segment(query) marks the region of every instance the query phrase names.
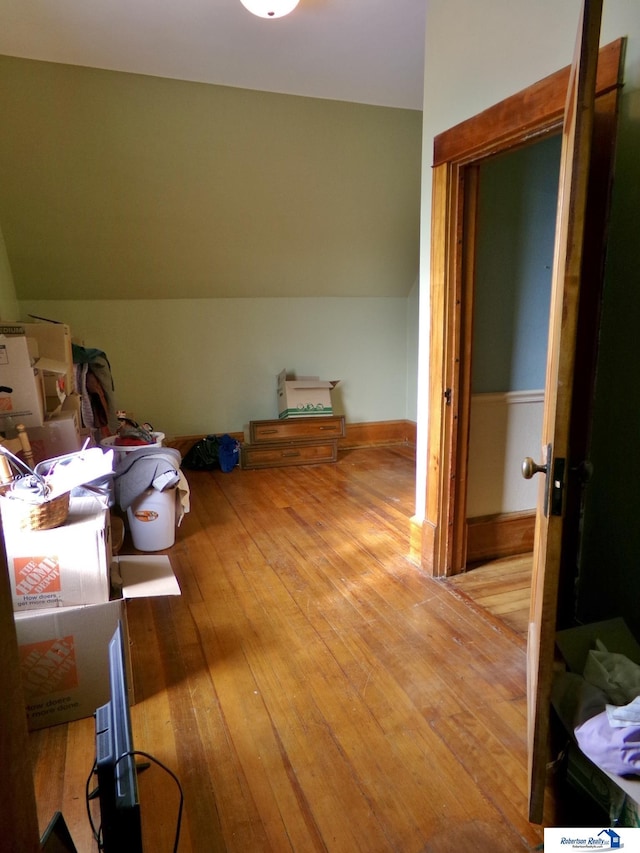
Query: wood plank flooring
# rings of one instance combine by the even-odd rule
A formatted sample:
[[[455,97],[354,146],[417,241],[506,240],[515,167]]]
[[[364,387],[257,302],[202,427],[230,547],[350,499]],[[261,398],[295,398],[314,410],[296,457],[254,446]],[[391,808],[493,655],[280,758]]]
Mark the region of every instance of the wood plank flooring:
[[[132,712],[135,745],[175,771],[185,793],[180,853],[223,851],[426,853],[538,850],[542,842],[542,829],[527,822],[525,647],[522,638],[445,583],[427,577],[409,561],[409,530],[414,501],[414,457],[407,447],[342,450],[336,464],[270,470],[188,473],[192,504],[169,554],[182,590],[182,597],[131,601],[128,607],[136,697]],[[92,718],[30,734],[40,824],[44,827],[55,809],[62,810],[79,851],[97,851],[86,815],[85,790],[94,755]],[[176,785],[159,767],[152,767],[139,777],[145,850],[160,853],[172,850],[177,807]],[[546,822],[557,822],[557,804],[551,797]]]
[[[516,632],[521,638],[526,638],[528,629],[533,555],[529,553],[511,557],[506,557],[486,562],[469,568],[467,572],[454,576],[447,581],[457,592],[475,605],[487,611]]]

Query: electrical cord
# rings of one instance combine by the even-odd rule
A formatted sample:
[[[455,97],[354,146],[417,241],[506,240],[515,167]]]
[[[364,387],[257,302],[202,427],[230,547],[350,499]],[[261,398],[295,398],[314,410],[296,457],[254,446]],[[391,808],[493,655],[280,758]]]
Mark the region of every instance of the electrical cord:
[[[146,752],[138,750],[132,750],[124,753],[116,760],[114,767],[116,767],[120,761],[127,757],[134,757],[139,756],[145,758],[165,771],[175,781],[179,794],[179,803],[174,840],[173,853],[177,853],[179,843],[184,800],[184,796],[181,784],[176,774],[160,761],[150,754]],[[95,761],[86,782],[86,804],[89,823],[94,837],[100,850],[103,850],[102,843],[101,829],[96,829],[89,806],[90,800],[97,796],[98,790],[96,789],[90,792],[90,786],[91,780],[97,769],[97,765]]]
[[[184,797],[182,787],[176,774],[160,761],[150,754],[146,752],[138,750],[133,750],[120,756],[116,762],[116,766],[122,759],[128,755],[133,757],[138,756],[145,758],[158,766],[168,774],[175,781],[179,794],[179,803],[173,851],[173,853],[177,853],[180,836]]]
[[[92,778],[96,772],[97,768],[97,764],[95,760],[86,782],[85,791],[85,798],[88,818],[92,833],[98,845],[99,849],[101,849],[101,841],[100,830],[96,829],[90,809],[90,801],[96,797],[99,789],[95,788],[90,792],[90,786]]]

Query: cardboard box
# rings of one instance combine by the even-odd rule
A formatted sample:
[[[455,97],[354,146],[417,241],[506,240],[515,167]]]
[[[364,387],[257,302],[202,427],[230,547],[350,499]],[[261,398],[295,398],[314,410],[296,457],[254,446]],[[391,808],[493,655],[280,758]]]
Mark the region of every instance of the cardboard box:
[[[14,613],[28,725],[31,730],[59,724],[90,716],[109,699],[108,644],[120,619],[125,629],[125,649],[129,651],[126,601],[131,598],[181,594],[167,555],[118,557],[113,563],[122,579],[121,597],[104,603],[74,607]],[[135,688],[128,656],[128,681],[131,705],[135,700]]]
[[[108,664],[107,655],[108,644],[120,619],[125,622],[125,610],[123,601],[113,601],[108,603],[19,613],[15,613],[15,621],[23,689],[29,729],[37,729],[89,716],[109,698]]]
[[[55,414],[49,416],[40,427],[29,428],[28,435],[36,463],[42,461],[78,451],[82,447],[83,439],[81,435],[79,414],[77,410],[72,408],[61,410]]]
[[[44,422],[44,392],[41,375],[32,364],[27,338],[23,337],[9,337],[0,335],[0,428],[10,418],[14,426],[18,423],[23,423],[26,427],[39,426]]]
[[[48,360],[61,366],[63,376],[64,394],[71,394],[75,389],[75,377],[73,364],[72,343],[70,328],[67,324],[47,322],[28,322],[4,323],[0,321],[0,333],[9,336],[26,336],[33,339],[37,344],[40,359]]]
[[[328,381],[321,380],[317,377],[302,377],[296,378],[287,376],[286,370],[282,370],[277,379],[278,410],[279,418],[286,418],[333,415],[331,392],[340,380]]]
[[[110,567],[112,556],[109,510],[104,507],[104,500],[97,497],[72,498],[67,523],[51,530],[33,531],[21,530],[18,523],[19,511],[18,501],[3,497],[0,501],[6,555],[14,610],[19,611],[41,608],[62,607],[108,601],[110,596]]]
[[[59,414],[61,412],[73,412],[77,415],[78,423],[81,424],[82,420],[81,412],[82,408],[82,399],[80,395],[74,392],[65,397],[64,401],[58,404],[55,409],[49,408],[49,417]]]

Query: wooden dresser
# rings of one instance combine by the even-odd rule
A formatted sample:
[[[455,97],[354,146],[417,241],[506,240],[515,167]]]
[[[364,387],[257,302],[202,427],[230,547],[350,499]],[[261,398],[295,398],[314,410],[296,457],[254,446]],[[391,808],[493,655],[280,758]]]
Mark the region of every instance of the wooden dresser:
[[[345,437],[345,423],[344,416],[311,416],[297,418],[251,421],[245,432],[245,441],[241,450],[241,467],[246,468],[263,468],[336,462],[338,438]]]

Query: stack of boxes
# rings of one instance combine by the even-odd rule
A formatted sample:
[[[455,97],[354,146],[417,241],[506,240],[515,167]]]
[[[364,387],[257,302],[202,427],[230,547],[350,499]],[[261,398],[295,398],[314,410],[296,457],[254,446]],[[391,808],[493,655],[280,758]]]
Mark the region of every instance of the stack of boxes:
[[[245,427],[245,440],[241,449],[241,464],[243,468],[267,468],[336,462],[338,457],[338,439],[345,437],[345,417],[333,414],[332,393],[339,380],[325,381],[316,376],[295,378],[290,377],[284,369],[277,377],[278,420],[266,420],[252,421]]]
[[[113,556],[110,513],[102,498],[92,496],[76,497],[71,496],[68,520],[64,525],[48,530],[22,530],[17,523],[12,499],[0,496],[0,505],[7,567],[10,583],[28,725],[31,730],[89,716],[109,699],[108,644],[120,620],[127,636],[126,598],[154,595],[179,595],[180,591],[167,556]],[[129,671],[129,686],[134,684]]]
[[[93,713],[93,690],[78,691],[79,684],[86,681],[84,670],[94,668],[92,658],[98,648],[106,644],[117,623],[117,612],[110,612],[110,566],[113,559],[109,510],[100,497],[71,498],[68,519],[64,525],[48,530],[21,530],[15,505],[20,502],[6,497],[0,498],[0,506],[7,567],[10,584],[29,727],[38,728]]]
[[[23,529],[20,501],[0,494],[0,518],[12,598],[28,726],[37,729],[92,715],[109,697],[108,645],[120,620],[128,637],[126,599],[133,597],[181,595],[167,556],[114,556],[109,498],[83,488],[71,493],[68,517],[63,525],[47,530]],[[86,436],[80,428],[80,398],[75,392],[70,327],[57,323],[0,323],[0,433],[20,423],[25,425],[37,463],[80,451]],[[130,691],[134,682],[129,671]]]
[[[36,461],[73,452],[79,448],[84,438],[81,428],[80,398],[75,392],[75,384],[70,326],[59,323],[9,323],[0,321],[0,432],[8,432],[19,422],[26,426]]]

